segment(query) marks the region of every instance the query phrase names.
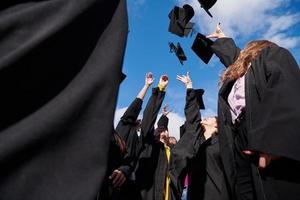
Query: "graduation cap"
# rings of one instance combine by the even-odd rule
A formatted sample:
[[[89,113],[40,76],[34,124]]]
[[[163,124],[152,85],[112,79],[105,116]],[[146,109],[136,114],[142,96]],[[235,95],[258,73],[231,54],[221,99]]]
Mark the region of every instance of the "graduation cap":
[[[196,54],[204,63],[208,64],[209,60],[210,60],[214,53],[211,48],[211,46],[214,42],[205,36],[200,33],[198,33],[191,48]]]
[[[210,8],[215,4],[217,0],[198,0],[201,6],[207,13],[210,17],[214,17],[212,15],[209,11]]]
[[[176,47],[173,42],[169,42],[170,52],[173,53],[174,51],[179,60],[182,65],[183,65],[183,61],[186,61],[187,59],[187,57],[186,57],[184,52],[179,42],[178,42]]]
[[[169,16],[170,22],[168,31],[181,37],[186,36],[188,36],[192,29],[193,29],[194,23],[190,22],[189,22],[192,18],[194,15],[194,11],[192,7],[190,5],[186,4],[183,7],[183,8],[176,6],[170,11]]]

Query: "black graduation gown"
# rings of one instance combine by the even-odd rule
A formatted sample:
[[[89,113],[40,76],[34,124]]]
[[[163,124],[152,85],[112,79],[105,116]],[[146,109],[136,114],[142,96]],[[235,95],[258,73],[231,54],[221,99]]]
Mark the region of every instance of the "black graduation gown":
[[[130,104],[130,105],[125,112],[121,118],[116,128],[117,133],[122,137],[126,144],[126,149],[128,156],[129,156],[135,159],[136,157],[137,151],[138,137],[136,127],[136,121],[141,110],[143,101],[141,99],[137,98]]]
[[[245,111],[248,147],[249,150],[268,153],[274,155],[282,156],[283,158],[270,164],[270,166],[261,174],[256,167],[257,162],[253,161],[252,170],[257,199],[296,199],[295,195],[299,195],[300,187],[298,173],[295,169],[299,167],[300,155],[300,143],[297,137],[300,121],[300,108],[298,104],[300,97],[299,89],[300,85],[300,73],[298,65],[292,56],[286,49],[279,47],[268,47],[263,50],[256,60],[251,62],[251,66],[245,76],[245,92],[246,104]],[[232,194],[234,194],[234,158],[232,149],[233,143],[233,138],[231,128],[231,116],[227,99],[229,93],[235,80],[226,80],[219,91],[218,109],[221,155],[225,170],[228,183],[231,189]],[[212,47],[214,51],[221,61],[227,67],[235,62],[238,56],[240,50],[236,46],[233,40],[229,38],[223,38],[215,41]],[[285,167],[280,170],[276,166],[278,162]],[[287,163],[294,163],[288,168]],[[288,184],[291,190],[286,190]],[[293,173],[294,179],[290,179]],[[275,194],[275,196],[269,194],[271,193]]]
[[[118,90],[122,77],[122,63],[128,30],[126,4],[124,0],[70,0],[38,1],[18,0],[16,1],[1,1],[0,6],[0,89],[1,93],[0,108],[0,200],[7,200],[94,200],[105,176],[110,135],[113,129],[113,120]]]
[[[213,136],[206,141],[203,134],[203,130],[200,125],[201,119],[199,110],[199,106],[193,89],[187,89],[186,105],[185,108],[186,121],[184,125],[184,133],[182,137],[172,150],[171,164],[170,168],[171,180],[171,186],[174,199],[180,200],[184,183],[185,176],[189,173],[191,178],[188,190],[188,196],[189,200],[229,200],[220,156],[218,140],[218,136]]]
[[[114,188],[111,181],[109,177],[113,172],[113,171],[117,169],[123,172],[123,173],[127,178],[128,180],[128,172],[125,168],[130,168],[130,162],[123,156],[125,156],[125,152],[121,152],[120,146],[115,137],[112,135],[111,137],[109,151],[108,155],[109,155],[107,166],[107,168],[106,175],[101,188],[97,197],[97,200],[103,200],[101,199],[112,200],[116,200],[123,199],[123,185],[119,188]]]
[[[136,129],[136,121],[141,110],[143,101],[137,97],[130,105],[125,112],[122,117],[116,128],[116,132],[119,134],[126,144],[126,153],[124,156],[125,165],[119,166],[118,169],[122,171],[127,175],[127,179],[121,188],[121,194],[119,199],[135,199],[138,194],[138,192],[134,183],[134,176],[133,171],[136,165],[137,159],[138,137]]]
[[[140,193],[140,195],[138,199],[147,200],[162,199],[163,195],[162,184],[164,184],[165,177],[167,169],[167,158],[165,153],[163,144],[157,141],[154,136],[154,125],[159,111],[166,92],[159,91],[159,88],[153,88],[152,94],[144,111],[143,116],[139,146],[139,153],[137,166],[135,171],[136,181],[136,185]]]

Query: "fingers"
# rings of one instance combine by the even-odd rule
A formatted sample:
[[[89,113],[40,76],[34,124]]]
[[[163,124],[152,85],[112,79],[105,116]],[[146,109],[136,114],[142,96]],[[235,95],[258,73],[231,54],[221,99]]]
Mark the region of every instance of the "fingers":
[[[215,33],[213,33],[211,34],[206,36],[206,38],[217,38],[219,36]]]
[[[125,176],[121,171],[117,170],[115,170],[110,177],[112,181],[112,183],[114,187],[118,187],[122,186],[122,184],[126,181],[126,177]]]
[[[177,75],[176,79],[184,83],[185,83],[184,78],[185,77],[181,76]]]
[[[171,110],[173,109],[169,110],[168,113],[167,111],[165,115],[167,115],[174,110]]]
[[[149,78],[153,78],[153,74],[151,72],[147,72],[149,73],[146,73],[146,77]]]
[[[167,110],[168,106],[168,103],[166,103],[163,108],[165,110]]]
[[[248,150],[244,150],[243,153],[247,155],[252,155],[256,152]]]
[[[260,154],[259,159],[259,164],[258,162],[259,168],[265,169],[263,168],[265,168],[270,164],[271,160],[271,155],[265,154]]]

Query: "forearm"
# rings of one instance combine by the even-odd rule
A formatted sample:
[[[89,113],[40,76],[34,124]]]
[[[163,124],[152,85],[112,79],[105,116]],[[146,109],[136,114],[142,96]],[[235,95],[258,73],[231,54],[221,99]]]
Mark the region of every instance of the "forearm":
[[[217,39],[211,47],[214,52],[219,58],[222,63],[223,63],[225,67],[227,67],[231,65],[235,62],[238,57],[240,53],[240,48],[237,47],[233,39],[224,37],[225,38],[221,38]]]
[[[150,86],[150,85],[145,84],[138,94],[137,97],[138,98],[142,100],[143,100]]]
[[[149,100],[143,114],[143,118],[141,127],[142,131],[142,135],[145,137],[150,131],[151,133],[151,129],[154,129],[154,125],[158,114],[164,98],[165,94],[165,92],[163,91],[159,91],[159,89],[158,88],[154,88],[152,94],[152,95]]]

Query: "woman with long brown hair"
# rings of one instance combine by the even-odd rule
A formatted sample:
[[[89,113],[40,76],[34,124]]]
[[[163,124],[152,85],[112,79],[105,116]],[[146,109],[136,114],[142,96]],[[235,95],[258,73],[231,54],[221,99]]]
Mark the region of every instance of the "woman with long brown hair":
[[[218,24],[215,32],[207,37],[217,39],[212,46],[214,53],[219,57],[221,62],[227,67],[221,77],[220,82],[221,87],[219,91],[218,109],[220,149],[225,175],[232,195],[231,199],[268,199],[300,199],[300,178],[298,171],[300,167],[300,144],[299,140],[300,116],[300,108],[298,104],[300,100],[299,90],[300,86],[300,73],[298,65],[289,51],[267,40],[258,40],[248,43],[242,51],[237,47],[232,39],[226,37]]]

